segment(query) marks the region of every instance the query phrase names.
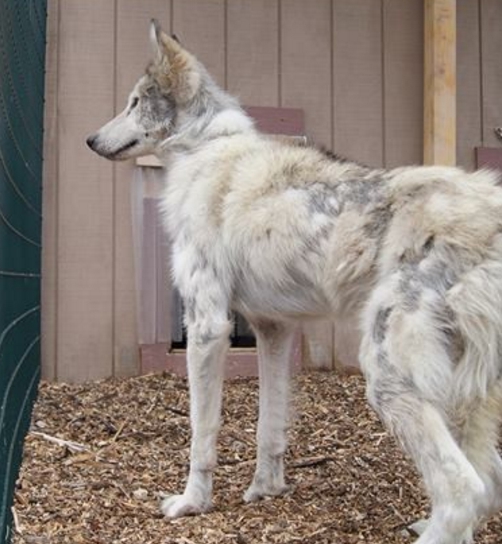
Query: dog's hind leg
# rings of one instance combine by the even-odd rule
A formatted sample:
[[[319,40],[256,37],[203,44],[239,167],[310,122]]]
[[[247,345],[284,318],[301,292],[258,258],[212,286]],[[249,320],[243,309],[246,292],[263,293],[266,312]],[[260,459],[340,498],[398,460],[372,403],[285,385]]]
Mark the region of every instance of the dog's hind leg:
[[[401,391],[395,390],[390,394],[383,386],[372,384],[369,395],[372,404],[380,414],[385,423],[399,440],[412,458],[423,477],[425,486],[432,501],[432,514],[417,544],[462,544],[471,542],[473,528],[477,522],[477,512],[485,494],[485,485],[450,433],[442,413],[431,403],[421,398],[420,394],[405,386]]]
[[[466,407],[467,416],[465,423],[460,431],[460,445],[466,456],[475,468],[485,484],[487,492],[480,506],[479,516],[488,517],[502,510],[502,460],[497,450],[501,414],[502,416],[502,389],[499,383],[486,398],[477,400],[474,406]]]
[[[278,496],[287,490],[284,479],[283,457],[287,444],[286,434],[288,415],[290,360],[294,333],[290,326],[282,323],[262,321],[252,324],[257,340],[259,367],[260,396],[259,405],[259,419],[257,431],[257,463],[253,481],[243,497],[246,502],[256,501],[265,496]]]
[[[480,477],[485,485],[486,492],[478,503],[476,511],[478,518],[487,518],[499,512],[502,508],[502,460],[497,450],[500,410],[496,397],[489,397],[483,400],[479,399],[469,406],[464,406],[461,410],[466,413],[465,422],[455,430],[461,449]],[[421,520],[409,526],[411,530],[420,535],[427,529],[428,520]]]
[[[485,500],[486,492],[485,484],[452,435],[446,413],[447,391],[451,377],[447,355],[433,330],[427,330],[431,325],[430,314],[420,314],[420,310],[410,313],[384,308],[377,312],[370,330],[365,332],[361,354],[362,362],[367,381],[367,390],[370,403],[413,460],[421,474],[432,503],[431,517],[416,544],[465,544],[472,541],[472,531],[477,526],[479,506]]]
[[[497,448],[502,410],[502,388],[500,383],[493,386],[485,397],[478,397],[470,401],[457,401],[456,419],[458,420],[452,427],[454,435],[462,451],[485,485],[485,492],[476,505],[477,519],[487,518],[499,512],[502,508],[502,460]],[[420,521],[409,527],[418,534],[422,534],[427,525],[425,521]]]
[[[190,416],[192,435],[190,454],[190,469],[187,483],[183,494],[167,497],[162,504],[162,512],[169,517],[176,517],[203,512],[210,508],[212,492],[212,473],[216,463],[216,447],[217,435],[220,425],[221,400],[225,357],[229,344],[230,325],[225,307],[212,307],[210,312],[191,309],[191,301],[187,301],[188,310],[187,323],[187,361],[190,395]],[[205,291],[203,298],[210,298],[215,294]]]

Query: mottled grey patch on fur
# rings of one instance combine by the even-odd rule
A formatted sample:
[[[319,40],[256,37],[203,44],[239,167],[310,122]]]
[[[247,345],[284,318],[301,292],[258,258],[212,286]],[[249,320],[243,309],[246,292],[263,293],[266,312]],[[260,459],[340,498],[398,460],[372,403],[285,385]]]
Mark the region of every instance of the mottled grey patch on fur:
[[[388,224],[390,209],[388,205],[384,203],[384,198],[382,194],[382,179],[378,172],[369,174],[364,168],[355,166],[354,172],[345,173],[349,178],[336,184],[320,181],[316,181],[307,186],[306,190],[307,194],[309,211],[312,215],[320,213],[331,217],[336,216],[343,212],[346,206],[354,205],[361,208],[371,205],[375,205],[375,219],[381,220],[383,224],[379,231],[384,230]]]
[[[456,318],[452,311],[447,305],[444,297],[446,293],[458,280],[459,273],[451,263],[443,258],[432,255],[433,241],[431,237],[424,246],[424,258],[420,262],[416,257],[401,266],[400,290],[402,297],[402,308],[408,312],[413,312],[418,310],[421,298],[425,290],[431,290],[439,296],[434,309],[434,315],[430,318],[437,320],[437,324],[442,336],[442,341],[450,359],[455,363],[461,359],[465,351],[465,343],[456,324]]]
[[[377,354],[377,360],[378,366],[382,369],[386,368],[389,364],[387,352],[386,351],[383,347],[379,347]]]
[[[197,68],[201,77],[201,81],[197,91],[190,101],[186,106],[188,116],[194,119],[203,126],[212,121],[217,114],[226,109],[234,109],[238,108],[238,104],[235,99],[220,89],[203,66],[199,64]]]
[[[361,205],[366,205],[372,201],[375,191],[374,183],[364,180],[352,180],[348,182],[340,184],[338,188],[338,192],[342,201]]]
[[[427,266],[426,269],[421,272],[423,278],[423,282],[426,287],[433,289],[443,294],[451,288],[458,280],[458,273],[451,265],[451,264],[439,259],[430,262],[430,266]]]
[[[418,310],[423,287],[422,283],[419,279],[419,274],[418,263],[414,262],[408,262],[400,266],[399,287],[403,309],[407,312],[413,312]]]
[[[377,344],[381,344],[384,340],[387,331],[388,325],[388,320],[392,311],[393,307],[388,307],[386,308],[380,308],[375,319],[373,330],[373,339]]]
[[[405,252],[400,259],[400,290],[403,296],[403,301],[406,311],[412,312],[418,309],[421,296],[425,289],[432,290],[442,297],[458,281],[459,273],[455,265],[455,259],[449,258],[450,252],[443,251],[434,255],[435,239],[431,236],[425,242],[420,253]]]
[[[454,364],[458,363],[464,354],[465,350],[465,341],[459,330],[456,317],[452,309],[443,301],[441,308],[437,308],[435,314],[435,318],[439,320],[439,328],[442,334],[442,340],[445,348],[450,359]]]
[[[347,179],[336,186],[336,192],[339,199],[343,205],[350,204],[354,204],[360,207],[364,207],[370,204],[377,204],[382,198],[382,183],[383,179],[379,171],[370,171],[360,168],[350,172],[346,173]]]
[[[420,399],[420,394],[411,376],[401,373],[389,360],[388,352],[380,345],[377,354],[377,363],[379,370],[376,378],[369,379],[367,388],[370,404],[384,421],[389,422],[387,417],[392,411],[392,407],[397,400],[406,396],[410,398]]]
[[[390,204],[383,203],[375,207],[368,215],[368,220],[364,226],[364,233],[367,238],[376,239],[381,243],[386,232],[392,220],[393,214]]]
[[[282,174],[288,179],[297,177],[300,173],[301,171],[301,165],[299,164],[295,161],[292,161],[288,163],[282,168]]]
[[[143,99],[139,101],[140,115],[140,119],[149,121],[152,124],[163,123],[172,121],[176,113],[176,106],[173,97],[169,94],[162,91],[158,83],[154,83],[145,89]]]
[[[442,332],[444,336],[446,350],[450,359],[454,364],[458,364],[465,352],[466,347],[464,339],[461,334],[457,327],[448,327],[446,328],[442,328]]]
[[[332,187],[326,188],[326,184],[316,183],[308,187],[307,191],[308,199],[308,210],[311,215],[318,214],[323,214],[329,216],[334,216],[338,214],[340,210],[335,194]]]

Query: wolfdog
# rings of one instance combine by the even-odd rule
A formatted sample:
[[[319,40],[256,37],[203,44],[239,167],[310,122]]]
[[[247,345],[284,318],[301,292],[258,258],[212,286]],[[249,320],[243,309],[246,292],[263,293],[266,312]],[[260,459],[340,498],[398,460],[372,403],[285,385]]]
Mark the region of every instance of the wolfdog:
[[[456,544],[469,542],[481,519],[502,508],[502,461],[497,449],[502,397],[502,193],[496,173],[485,171],[470,173],[451,167],[404,167],[388,170],[369,168],[307,145],[290,145],[259,134],[236,100],[219,88],[198,60],[152,20],[150,35],[155,57],[130,94],[125,110],[86,140],[95,153],[116,161],[154,152],[169,167],[162,205],[166,227],[172,239],[174,281],[184,299],[192,434],[190,469],[184,493],[166,498],[161,508],[168,518],[206,511],[211,505],[212,473],[216,463],[216,440],[220,419],[224,356],[229,344],[230,309],[240,312],[251,324],[257,338],[260,392],[256,471],[243,500],[250,501],[285,492],[283,457],[286,446],[289,364],[295,322],[313,317],[358,318],[361,330],[360,364],[367,381],[367,400],[415,463],[432,502],[431,519],[417,523],[418,544]]]

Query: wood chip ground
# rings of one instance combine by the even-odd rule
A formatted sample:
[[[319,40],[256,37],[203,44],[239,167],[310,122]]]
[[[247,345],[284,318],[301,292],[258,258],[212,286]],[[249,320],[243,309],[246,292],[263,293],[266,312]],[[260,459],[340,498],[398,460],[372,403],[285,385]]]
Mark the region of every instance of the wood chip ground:
[[[227,543],[380,544],[411,543],[414,539],[406,529],[407,525],[427,515],[428,505],[415,471],[365,403],[363,379],[358,376],[340,376],[333,373],[313,373],[295,377],[293,411],[287,460],[287,478],[291,489],[284,497],[265,500],[254,504],[244,504],[241,498],[253,474],[258,387],[255,378],[230,380],[225,386],[224,419],[219,442],[219,465],[214,477],[214,509],[205,515],[171,520],[164,519],[159,511],[159,497],[164,493],[181,492],[186,477],[189,452],[188,393],[186,379],[165,373],[124,380],[110,380],[82,385],[42,384],[33,418],[32,429],[26,440],[23,465],[15,497],[15,530],[13,544],[91,543],[96,544],[204,544]],[[500,514],[483,526],[475,541],[480,544],[500,544],[502,540],[502,518]]]

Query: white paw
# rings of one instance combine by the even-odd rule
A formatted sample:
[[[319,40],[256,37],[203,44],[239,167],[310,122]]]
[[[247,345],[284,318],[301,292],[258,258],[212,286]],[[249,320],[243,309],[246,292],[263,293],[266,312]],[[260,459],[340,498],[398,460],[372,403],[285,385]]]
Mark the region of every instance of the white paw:
[[[285,494],[289,490],[289,486],[284,484],[280,485],[271,486],[263,485],[258,485],[253,482],[247,490],[244,495],[244,501],[248,503],[251,502],[255,502],[260,500],[267,496],[279,496]]]
[[[412,533],[418,536],[422,535],[427,527],[428,523],[428,519],[421,519],[413,523],[408,526],[408,530]]]
[[[161,508],[162,513],[167,517],[171,518],[175,518],[189,515],[193,515],[205,512],[209,509],[211,505],[202,501],[198,501],[192,497],[184,495],[172,495],[166,498],[162,501]]]

